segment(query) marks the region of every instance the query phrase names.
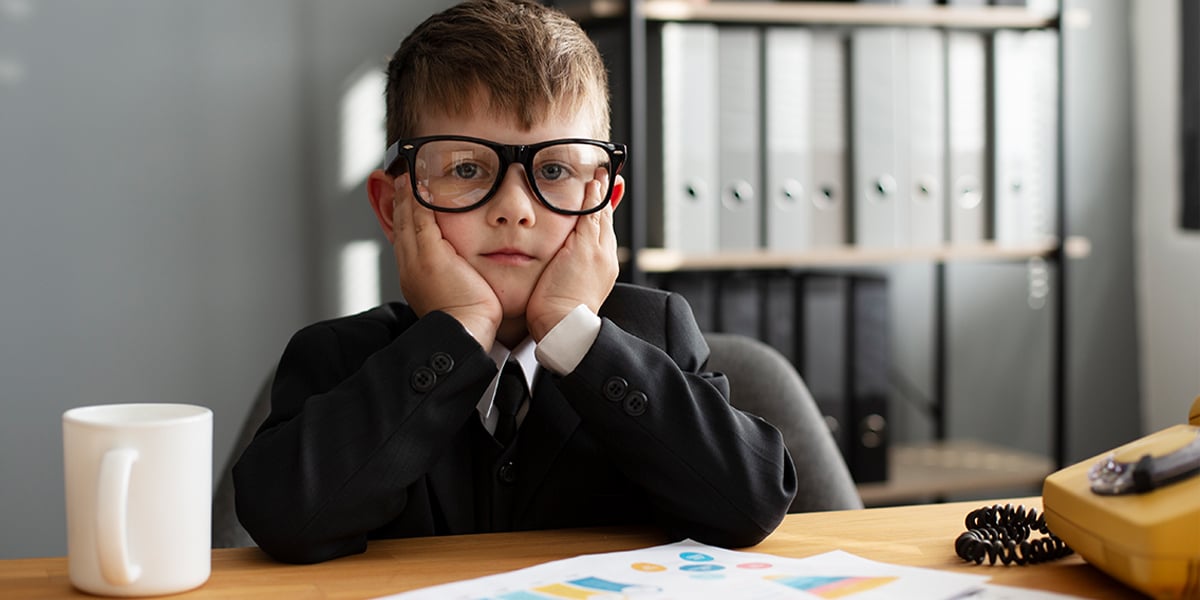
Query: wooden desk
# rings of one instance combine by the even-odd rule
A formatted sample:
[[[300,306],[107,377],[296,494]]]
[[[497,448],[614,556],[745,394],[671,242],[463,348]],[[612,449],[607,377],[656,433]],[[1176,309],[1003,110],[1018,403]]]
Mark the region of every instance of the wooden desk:
[[[601,528],[373,541],[366,553],[314,565],[286,565],[273,562],[255,548],[213,550],[212,577],[201,589],[171,597],[186,600],[197,598],[368,598],[458,580],[493,574],[586,553],[628,550],[670,542],[662,534],[643,528]],[[953,552],[953,541],[962,530],[965,514],[984,503],[969,502],[790,515],[774,534],[751,551],[800,558],[838,548],[869,559],[907,565],[992,575],[992,583],[1061,592],[1088,598],[1137,598],[1136,594],[1074,556],[1051,563],[1025,567],[979,566],[959,560]],[[0,598],[92,598],[72,589],[68,581],[65,557],[0,561]],[[1041,509],[1040,497],[1010,501]]]

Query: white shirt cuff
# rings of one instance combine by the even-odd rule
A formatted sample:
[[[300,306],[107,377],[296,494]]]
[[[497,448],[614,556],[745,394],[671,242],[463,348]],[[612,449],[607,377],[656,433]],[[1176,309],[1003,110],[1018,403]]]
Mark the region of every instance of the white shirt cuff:
[[[601,319],[584,304],[580,304],[548,332],[536,346],[535,355],[538,361],[543,367],[560,376],[570,373],[578,366],[598,336],[602,323]]]

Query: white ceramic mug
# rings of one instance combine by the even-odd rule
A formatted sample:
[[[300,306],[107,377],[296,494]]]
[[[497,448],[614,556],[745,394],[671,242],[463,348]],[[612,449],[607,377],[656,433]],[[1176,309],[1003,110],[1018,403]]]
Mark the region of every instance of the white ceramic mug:
[[[68,569],[70,582],[81,591],[108,596],[141,596],[174,593],[201,586],[209,577],[211,564],[212,413],[208,408],[192,405],[147,403],[102,405],[74,408],[62,414],[68,545]]]

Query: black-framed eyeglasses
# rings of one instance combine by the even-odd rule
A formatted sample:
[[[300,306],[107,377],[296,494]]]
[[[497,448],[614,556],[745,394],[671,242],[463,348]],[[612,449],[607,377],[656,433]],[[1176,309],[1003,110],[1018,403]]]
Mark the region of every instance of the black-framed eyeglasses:
[[[399,140],[386,149],[384,170],[393,176],[408,171],[414,196],[421,204],[435,211],[464,213],[487,203],[499,188],[510,164],[522,164],[528,182],[539,201],[551,211],[568,215],[589,214],[601,210],[611,199],[615,179],[627,157],[626,145],[597,140],[578,138],[557,139],[528,145],[508,145],[473,137],[445,135]],[[601,183],[600,197],[588,197],[587,186],[592,180]]]

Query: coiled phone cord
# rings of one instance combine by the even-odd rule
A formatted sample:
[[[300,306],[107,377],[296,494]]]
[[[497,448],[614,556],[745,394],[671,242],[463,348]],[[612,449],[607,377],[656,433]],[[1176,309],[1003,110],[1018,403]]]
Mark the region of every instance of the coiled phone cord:
[[[1021,565],[1042,563],[1070,555],[1074,551],[1047,529],[1044,515],[1039,515],[1036,509],[1026,510],[1023,505],[1014,508],[1010,505],[998,505],[972,510],[965,519],[967,530],[958,537],[955,543],[956,553],[964,560],[981,564],[986,557],[990,564],[995,564],[998,558],[1005,566],[1014,563]],[[1034,530],[1045,535],[1032,540],[1028,539]]]

